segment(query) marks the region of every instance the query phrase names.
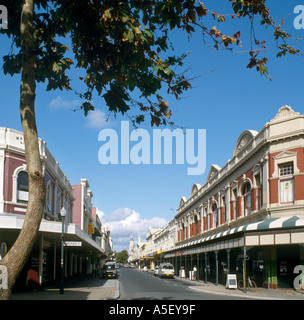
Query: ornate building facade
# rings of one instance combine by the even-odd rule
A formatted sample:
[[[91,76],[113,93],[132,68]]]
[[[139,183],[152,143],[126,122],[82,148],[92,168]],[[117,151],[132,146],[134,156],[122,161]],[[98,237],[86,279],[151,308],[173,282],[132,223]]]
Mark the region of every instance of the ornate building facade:
[[[236,274],[241,278],[244,271],[261,286],[272,288],[293,286],[294,266],[304,264],[304,116],[294,111],[288,106],[283,106],[272,120],[264,125],[261,131],[245,130],[238,138],[232,156],[222,168],[215,164],[211,165],[206,181],[203,185],[197,184],[192,186],[189,198],[182,196],[175,217],[170,223],[175,224],[176,242],[162,254],[163,258],[175,264],[177,271],[183,269],[189,272],[195,265],[198,269],[198,279],[225,283],[228,273]]]

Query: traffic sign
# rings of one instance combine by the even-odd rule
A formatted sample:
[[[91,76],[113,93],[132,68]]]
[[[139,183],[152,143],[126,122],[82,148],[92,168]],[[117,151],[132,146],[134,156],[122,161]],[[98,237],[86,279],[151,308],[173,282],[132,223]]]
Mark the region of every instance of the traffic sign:
[[[239,254],[237,258],[239,260],[244,260],[244,254]],[[249,260],[249,255],[245,255],[245,259],[248,260]]]

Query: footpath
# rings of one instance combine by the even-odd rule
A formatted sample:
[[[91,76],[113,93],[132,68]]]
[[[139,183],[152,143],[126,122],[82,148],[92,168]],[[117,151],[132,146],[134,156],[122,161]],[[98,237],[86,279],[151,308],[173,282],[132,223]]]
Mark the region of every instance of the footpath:
[[[49,287],[38,291],[22,292],[13,292],[12,296],[12,300],[114,300],[118,299],[120,294],[119,289],[119,279],[102,279],[89,277],[88,278],[70,281],[65,284],[64,294],[59,294],[59,287]],[[190,289],[198,291],[213,294],[216,301],[218,295],[225,295],[236,299],[245,298],[259,300],[304,300],[304,291],[300,291],[292,289],[269,289],[259,288],[254,292],[247,290],[247,294],[237,289],[228,289],[223,285],[220,284],[216,286],[212,283],[205,284],[203,281],[193,281],[178,277],[174,277],[180,281],[188,283]]]
[[[64,294],[59,294],[59,287],[57,286],[43,288],[42,290],[33,291],[17,292],[13,292],[12,295],[11,300],[97,300],[118,299],[119,295],[119,281],[116,279],[104,279],[88,277],[87,278],[71,280],[64,284]]]

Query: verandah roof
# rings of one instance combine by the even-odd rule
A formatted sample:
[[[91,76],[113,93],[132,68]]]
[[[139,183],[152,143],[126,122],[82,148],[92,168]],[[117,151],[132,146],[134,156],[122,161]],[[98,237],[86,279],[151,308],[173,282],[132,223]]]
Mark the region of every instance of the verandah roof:
[[[176,250],[188,247],[216,239],[235,234],[242,232],[253,231],[264,231],[271,230],[280,229],[284,230],[304,227],[304,216],[291,216],[293,217],[288,217],[272,218],[257,222],[248,224],[218,233],[207,237],[203,237],[194,241],[190,241],[186,243],[171,249],[167,250],[168,251]]]

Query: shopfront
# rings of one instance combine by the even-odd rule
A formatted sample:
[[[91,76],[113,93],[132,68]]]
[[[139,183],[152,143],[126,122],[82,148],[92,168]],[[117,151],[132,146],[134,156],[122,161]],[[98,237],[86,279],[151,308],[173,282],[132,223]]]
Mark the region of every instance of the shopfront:
[[[198,273],[198,280],[208,281],[217,284],[225,284],[227,279],[227,274],[235,274],[237,279],[241,279],[244,273],[256,282],[259,287],[263,287],[271,289],[282,288],[292,288],[294,285],[294,280],[296,276],[294,272],[295,267],[304,263],[304,219],[297,217],[282,217],[262,221],[246,225],[181,245],[170,252],[165,252],[164,259],[174,259],[170,261],[179,268],[175,273],[179,275],[179,270],[184,270],[183,273],[187,279],[191,270],[196,266]]]

